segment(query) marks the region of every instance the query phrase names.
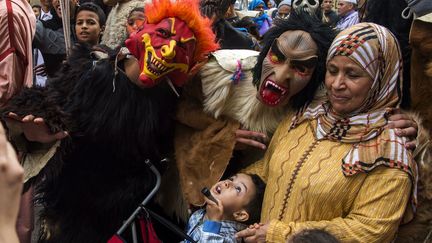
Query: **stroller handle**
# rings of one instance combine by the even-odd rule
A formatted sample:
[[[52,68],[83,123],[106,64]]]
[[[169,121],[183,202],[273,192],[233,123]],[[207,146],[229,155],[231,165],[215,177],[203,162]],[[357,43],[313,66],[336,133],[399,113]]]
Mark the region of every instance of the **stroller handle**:
[[[122,226],[116,233],[117,235],[121,235],[126,229],[134,220],[138,214],[139,214],[142,209],[154,195],[155,195],[159,188],[161,183],[161,176],[159,172],[149,159],[146,159],[145,162],[150,168],[152,172],[156,175],[156,184],[155,186],[148,195],[143,201],[135,210]],[[161,160],[165,162],[166,159]]]

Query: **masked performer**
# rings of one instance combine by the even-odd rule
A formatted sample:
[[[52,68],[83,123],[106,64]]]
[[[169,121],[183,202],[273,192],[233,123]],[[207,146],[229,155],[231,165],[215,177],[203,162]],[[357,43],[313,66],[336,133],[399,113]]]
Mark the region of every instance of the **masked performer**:
[[[41,242],[106,242],[147,195],[154,185],[152,174],[143,161],[147,159],[157,162],[169,154],[172,146],[173,121],[177,98],[168,82],[179,88],[186,82],[194,66],[205,59],[208,53],[216,49],[215,36],[212,32],[210,20],[204,18],[200,15],[198,2],[193,0],[157,0],[145,8],[147,19],[143,29],[125,43],[132,54],[116,53],[107,48],[92,48],[82,45],[75,46],[58,76],[50,80],[46,88],[36,87],[25,90],[10,102],[2,114],[16,113],[17,117],[22,117],[28,114],[43,118],[53,133],[61,130],[68,131],[70,136],[62,140],[57,150],[50,150],[53,155],[45,166],[40,160],[31,164],[25,164],[27,177],[38,175],[34,179],[38,184],[38,191],[43,207],[41,214],[42,226]],[[39,174],[37,168],[43,168]]]
[[[201,205],[205,202],[200,193],[200,189],[211,184],[220,179],[233,155],[234,147],[236,143],[236,134],[241,124],[242,128],[265,133],[269,138],[275,130],[280,120],[289,112],[293,112],[311,100],[323,79],[325,70],[324,63],[326,52],[334,36],[330,28],[324,25],[315,17],[303,12],[299,14],[294,13],[287,21],[276,22],[275,27],[269,30],[262,53],[245,50],[223,50],[216,52],[207,64],[203,66],[199,74],[201,80],[195,79],[185,88],[182,99],[177,112],[177,118],[181,123],[176,131],[176,156],[182,189],[186,200],[193,205]],[[246,161],[253,161],[253,158],[247,158]],[[255,66],[254,79],[252,70]],[[251,155],[250,150],[244,154]],[[235,152],[234,159],[239,158]],[[230,164],[239,165],[240,162]],[[261,153],[254,157],[259,158]]]

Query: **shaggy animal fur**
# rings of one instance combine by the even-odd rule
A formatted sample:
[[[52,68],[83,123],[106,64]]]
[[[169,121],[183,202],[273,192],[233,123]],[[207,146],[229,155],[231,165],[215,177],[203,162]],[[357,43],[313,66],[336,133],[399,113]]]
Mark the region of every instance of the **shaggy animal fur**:
[[[411,107],[414,111],[418,112],[424,121],[425,126],[429,131],[429,133],[432,137],[432,109],[429,101],[432,96],[432,31],[431,33],[432,23],[425,22],[420,20],[415,20],[413,24],[410,39],[412,47],[412,65],[411,80],[412,78],[411,87]]]
[[[115,53],[106,48],[110,58],[104,59],[97,59],[91,49],[85,46],[80,45],[74,47],[71,55],[56,78],[49,80],[47,87],[37,87],[26,89],[14,98],[4,110],[3,115],[10,111],[20,115],[33,114],[44,118],[52,131],[64,130],[69,131],[70,136],[62,141],[59,149],[40,174],[37,192],[44,207],[41,216],[44,230],[40,242],[87,242],[91,243],[107,241],[146,196],[154,185],[154,179],[144,160],[158,161],[171,151],[173,124],[176,96],[168,86],[163,84],[150,89],[140,89],[129,80],[121,70],[115,75],[114,63]]]
[[[242,72],[242,77],[237,84],[233,84],[232,78],[234,73],[224,69],[220,66],[215,57],[203,66],[199,74],[201,78],[204,98],[204,111],[211,115],[216,119],[222,116],[226,116],[240,122],[244,129],[266,133],[270,138],[280,122],[287,113],[287,107],[282,107],[270,108],[260,102],[257,98],[258,91],[251,81],[252,79],[252,71],[243,69]],[[251,58],[256,60],[256,56]]]
[[[418,114],[411,114],[411,115],[419,126],[419,131],[417,139],[418,145],[413,154],[413,156],[418,165],[419,176],[418,187],[418,204],[417,211],[412,221],[406,224],[400,226],[396,240],[396,242],[406,243],[425,242],[432,242],[432,164],[432,141],[428,130],[423,127],[424,123]]]

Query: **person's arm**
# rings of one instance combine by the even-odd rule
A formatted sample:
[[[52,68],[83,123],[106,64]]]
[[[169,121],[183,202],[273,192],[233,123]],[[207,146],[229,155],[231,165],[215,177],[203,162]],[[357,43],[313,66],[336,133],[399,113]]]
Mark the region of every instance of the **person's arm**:
[[[266,241],[273,242],[283,242],[291,235],[304,229],[308,229],[312,228],[323,229],[327,231],[343,242],[391,242],[395,236],[396,231],[406,209],[409,200],[412,183],[408,173],[395,169],[380,167],[369,174],[357,196],[353,203],[351,211],[345,216],[328,220],[284,223],[276,220],[271,220],[267,230]]]
[[[36,23],[36,30],[35,35],[33,41],[33,47],[39,49],[41,53],[54,54],[65,54],[66,50],[64,36],[62,29],[54,31],[53,29],[45,28],[39,19]]]
[[[18,243],[18,237],[15,229],[19,206],[21,192],[23,185],[23,169],[18,162],[15,151],[6,139],[5,132],[2,126],[0,124],[0,198],[0,243]]]
[[[25,116],[22,118],[13,113],[9,113],[8,118],[5,119],[6,126],[8,127],[10,140],[12,141],[17,149],[24,154],[22,163],[25,169],[24,182],[38,174],[47,163],[49,160],[55,153],[60,144],[60,140],[68,136],[68,132],[62,131],[55,133],[51,133],[43,118],[37,117],[30,115]]]

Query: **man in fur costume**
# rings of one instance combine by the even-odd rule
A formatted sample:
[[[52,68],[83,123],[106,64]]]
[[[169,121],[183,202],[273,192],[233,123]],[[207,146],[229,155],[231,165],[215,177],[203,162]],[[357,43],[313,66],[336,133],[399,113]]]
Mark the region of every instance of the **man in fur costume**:
[[[271,137],[282,118],[311,101],[324,78],[326,52],[334,36],[332,30],[315,17],[303,12],[299,14],[293,13],[288,20],[276,22],[275,27],[269,30],[265,40],[265,45],[261,53],[245,50],[223,50],[216,52],[206,65],[202,67],[198,77],[186,86],[177,113],[178,125],[175,142],[176,157],[183,194],[188,203],[197,206],[204,204],[204,200],[200,192],[201,188],[208,187],[221,178],[230,160],[240,160],[230,163],[235,171],[260,158],[265,146],[260,139]],[[243,151],[250,158],[241,158],[234,150],[237,141],[262,148]]]
[[[422,125],[419,130],[418,147],[414,154],[419,167],[418,208],[414,219],[411,223],[401,226],[399,232],[396,242],[432,242],[432,138],[432,110],[429,101],[432,94],[432,27],[432,4],[428,1],[424,0],[422,1],[408,1],[408,4],[416,17],[412,23],[409,41],[412,49],[411,60],[411,84],[410,88],[411,98],[411,109],[419,115],[419,120],[423,120]]]
[[[46,87],[37,87],[26,89],[15,97],[2,112],[4,116],[27,120],[36,117],[43,118],[52,133],[63,130],[68,132],[69,136],[61,141],[39,160],[25,161],[26,177],[33,177],[43,208],[41,213],[42,231],[40,242],[106,242],[119,228],[154,186],[154,177],[144,162],[148,158],[158,166],[157,162],[170,154],[172,147],[173,126],[177,97],[173,89],[181,86],[187,81],[195,66],[206,59],[208,53],[217,49],[218,45],[214,42],[215,36],[211,30],[211,21],[200,15],[198,2],[194,0],[155,0],[146,7],[146,22],[143,29],[125,42],[132,55],[122,51],[118,53],[108,48],[79,45],[74,46],[69,57],[56,78],[50,79]],[[29,145],[37,146],[34,142]]]

